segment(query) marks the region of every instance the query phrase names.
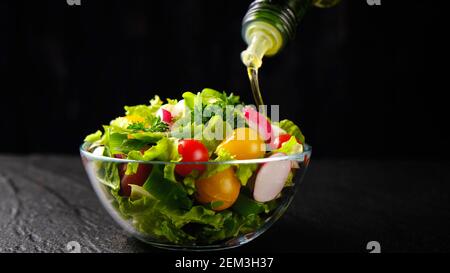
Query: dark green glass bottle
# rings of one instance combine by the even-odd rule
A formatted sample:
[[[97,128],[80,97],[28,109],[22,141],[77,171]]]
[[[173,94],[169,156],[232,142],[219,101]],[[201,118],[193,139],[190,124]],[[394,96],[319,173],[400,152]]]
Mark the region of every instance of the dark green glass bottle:
[[[259,68],[262,63],[262,57],[275,55],[285,46],[288,41],[294,38],[297,26],[311,6],[324,7],[330,7],[338,3],[340,0],[255,0],[250,6],[246,14],[243,19],[242,26],[242,36],[248,45],[248,49],[241,54],[242,60],[247,67]]]

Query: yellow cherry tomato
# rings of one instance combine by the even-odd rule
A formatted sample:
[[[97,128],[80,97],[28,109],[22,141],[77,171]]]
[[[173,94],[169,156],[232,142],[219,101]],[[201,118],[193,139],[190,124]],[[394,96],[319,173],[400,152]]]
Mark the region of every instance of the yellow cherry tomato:
[[[142,116],[133,115],[129,115],[125,117],[127,118],[125,119],[127,119],[129,123],[143,123],[145,122],[145,118],[141,117]]]
[[[257,131],[250,128],[238,128],[233,131],[233,133],[218,146],[218,150],[222,149],[226,151],[232,155],[238,160],[249,159],[262,158],[265,153],[265,143],[263,139],[258,135]]]
[[[235,173],[232,167],[230,167],[209,177],[205,178],[199,179],[195,182],[196,190],[196,197],[197,201],[203,204],[209,204],[212,202],[221,202],[219,206],[212,208],[216,211],[220,211],[228,208],[233,205],[237,198],[239,194],[241,184],[239,180],[236,178]]]

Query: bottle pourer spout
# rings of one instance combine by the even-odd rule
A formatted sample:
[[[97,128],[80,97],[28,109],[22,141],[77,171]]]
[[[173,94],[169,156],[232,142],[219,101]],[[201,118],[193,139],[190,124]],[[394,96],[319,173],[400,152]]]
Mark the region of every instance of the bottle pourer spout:
[[[271,39],[267,35],[267,34],[261,31],[256,31],[258,32],[253,32],[250,38],[250,42],[246,50],[241,53],[241,59],[245,66],[251,68],[258,69],[262,64],[262,60],[267,51],[273,46]]]

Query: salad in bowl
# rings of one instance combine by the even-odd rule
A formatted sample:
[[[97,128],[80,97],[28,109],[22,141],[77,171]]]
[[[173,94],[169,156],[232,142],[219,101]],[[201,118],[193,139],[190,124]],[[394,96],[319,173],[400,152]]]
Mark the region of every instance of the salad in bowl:
[[[255,107],[243,104],[238,96],[207,88],[198,93],[184,92],[180,100],[172,99],[162,100],[157,95],[147,104],[125,107],[125,113],[86,138],[80,149],[81,157],[91,183],[103,205],[118,224],[142,241],[161,247],[176,249],[220,249],[238,246],[251,240],[269,228],[287,209],[308,165],[311,150],[298,126],[286,119],[279,121],[269,118]]]

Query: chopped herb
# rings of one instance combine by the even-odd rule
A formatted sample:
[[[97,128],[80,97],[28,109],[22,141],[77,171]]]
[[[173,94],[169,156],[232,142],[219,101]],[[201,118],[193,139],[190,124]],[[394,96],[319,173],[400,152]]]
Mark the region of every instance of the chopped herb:
[[[127,128],[127,129],[135,131],[152,132],[163,132],[168,130],[169,126],[158,117],[157,117],[152,120],[152,121],[149,127],[145,126],[146,125],[142,122],[137,122],[130,124]]]

